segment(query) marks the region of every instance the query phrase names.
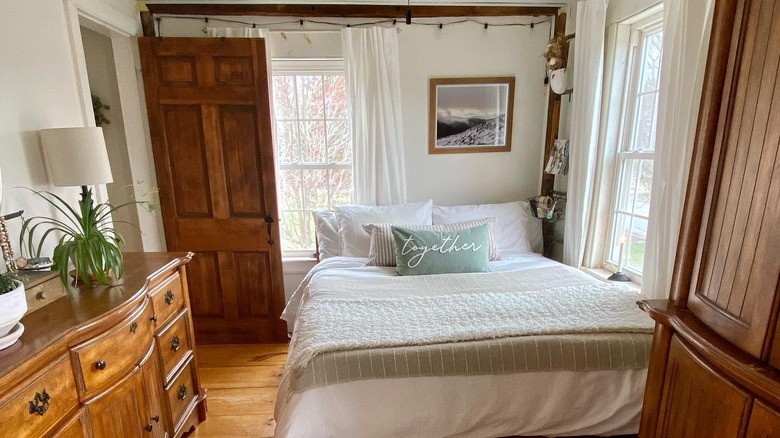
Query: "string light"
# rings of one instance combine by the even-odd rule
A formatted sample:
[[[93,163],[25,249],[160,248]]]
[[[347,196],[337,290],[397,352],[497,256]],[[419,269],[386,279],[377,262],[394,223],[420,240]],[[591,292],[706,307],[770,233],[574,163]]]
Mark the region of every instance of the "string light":
[[[480,25],[486,30],[490,27],[528,27],[532,29],[537,25],[551,23],[551,18],[547,18],[539,21],[519,23],[491,23],[469,18],[448,22],[432,23],[409,20],[405,21],[408,25],[425,26],[436,26],[440,30],[447,26],[469,23]],[[293,24],[297,24],[304,27],[305,23],[339,27],[352,27],[371,26],[385,24],[389,24],[395,27],[398,23],[398,19],[385,19],[372,21],[352,23],[341,23],[332,21],[311,19],[295,19],[282,21],[265,23],[261,25],[267,27]],[[157,25],[157,32],[158,36],[162,36],[162,19],[198,20],[202,20],[207,23],[210,21],[250,26],[256,29],[257,23],[231,19],[210,17],[201,17],[185,15],[159,15],[155,17]]]

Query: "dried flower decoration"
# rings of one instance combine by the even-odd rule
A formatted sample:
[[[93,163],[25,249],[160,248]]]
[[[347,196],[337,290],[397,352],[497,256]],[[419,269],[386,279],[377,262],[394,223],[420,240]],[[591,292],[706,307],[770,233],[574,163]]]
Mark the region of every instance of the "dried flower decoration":
[[[543,56],[545,59],[547,68],[551,71],[566,67],[568,55],[569,38],[562,33],[560,33],[551,39]]]

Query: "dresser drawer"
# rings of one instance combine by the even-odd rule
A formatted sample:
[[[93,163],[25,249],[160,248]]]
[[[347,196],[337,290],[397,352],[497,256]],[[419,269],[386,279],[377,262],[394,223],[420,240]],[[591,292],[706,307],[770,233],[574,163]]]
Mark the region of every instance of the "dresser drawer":
[[[62,297],[66,296],[66,291],[58,275],[47,280],[25,289],[26,300],[28,305],[28,314]]]
[[[107,386],[126,374],[142,357],[148,350],[153,336],[152,309],[147,299],[143,305],[128,318],[103,334],[71,349],[71,354],[75,356],[75,361],[80,369],[83,380],[83,393],[88,394]]]
[[[70,363],[64,356],[57,364],[50,368],[41,375],[34,378],[19,391],[0,402],[0,431],[14,431],[14,437],[20,438],[41,436],[67,414],[75,409],[78,404],[78,398],[75,382]]]
[[[170,381],[180,364],[184,361],[188,354],[192,349],[192,343],[189,336],[190,331],[189,326],[189,314],[188,309],[183,309],[174,317],[170,324],[156,335],[160,361],[163,365],[164,374],[166,382]]]
[[[173,425],[176,430],[180,428],[184,415],[189,411],[189,407],[196,401],[197,395],[195,391],[192,356],[190,355],[185,366],[180,371],[169,385],[165,387],[166,395],[170,410]]]
[[[173,315],[182,307],[184,302],[183,295],[183,289],[179,273],[176,272],[153,289],[149,294],[151,296],[157,327],[165,326]]]

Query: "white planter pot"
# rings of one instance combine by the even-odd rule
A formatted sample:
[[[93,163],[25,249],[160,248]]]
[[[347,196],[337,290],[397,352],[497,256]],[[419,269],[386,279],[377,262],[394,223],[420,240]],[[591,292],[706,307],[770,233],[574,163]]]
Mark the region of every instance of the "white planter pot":
[[[566,69],[563,68],[554,70],[550,74],[550,83],[551,89],[554,93],[559,94],[564,93],[567,89],[567,78]]]
[[[17,287],[11,292],[0,295],[0,338],[4,337],[21,319],[25,314],[28,308],[25,293],[24,285],[20,282],[16,281]]]

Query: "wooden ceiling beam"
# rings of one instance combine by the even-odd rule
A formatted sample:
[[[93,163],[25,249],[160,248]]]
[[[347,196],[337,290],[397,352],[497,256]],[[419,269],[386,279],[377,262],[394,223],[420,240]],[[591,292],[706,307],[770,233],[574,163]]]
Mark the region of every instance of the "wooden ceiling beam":
[[[537,16],[554,16],[558,14],[558,7],[512,6],[424,6],[378,5],[294,4],[175,4],[147,3],[150,14],[192,15],[201,16],[273,16],[316,17],[371,18],[405,18],[408,9],[411,9],[413,18],[463,17]]]

